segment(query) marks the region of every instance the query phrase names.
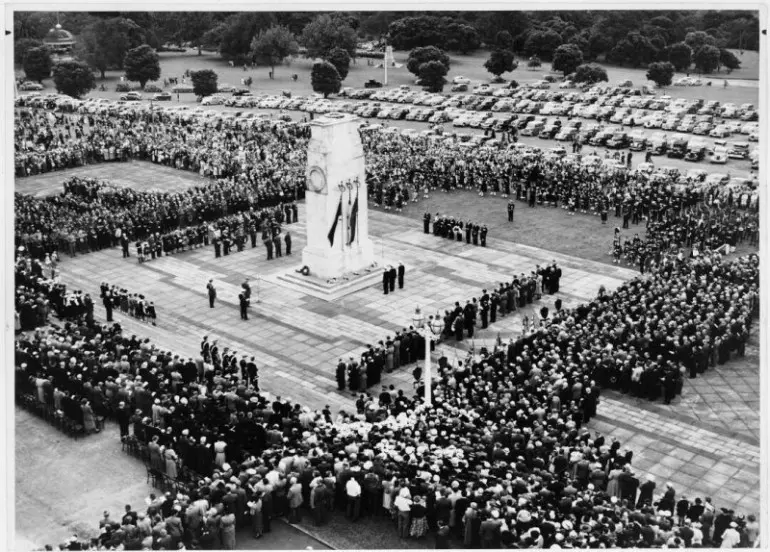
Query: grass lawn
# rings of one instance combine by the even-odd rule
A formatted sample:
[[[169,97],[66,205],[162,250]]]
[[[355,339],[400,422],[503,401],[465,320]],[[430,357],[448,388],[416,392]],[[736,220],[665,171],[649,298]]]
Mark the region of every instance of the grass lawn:
[[[420,199],[418,203],[411,203],[400,215],[412,220],[409,224],[415,227],[422,227],[422,217],[426,211],[431,213],[459,217],[463,220],[488,225],[490,238],[497,238],[593,261],[612,264],[612,257],[608,254],[613,240],[614,228],[622,226],[622,218],[615,218],[610,211],[607,225],[602,225],[599,216],[578,213],[571,217],[562,208],[542,207],[529,208],[525,201],[515,201],[514,222],[509,224],[507,217],[507,199],[497,196],[479,197],[477,193],[461,190],[447,193],[437,191],[431,193],[429,199]],[[622,231],[622,237],[632,237],[637,232],[643,239],[646,231],[643,223]],[[745,245],[738,248],[735,255],[757,252],[757,248]]]
[[[311,95],[310,73],[314,60],[298,56],[287,65],[276,68],[274,79],[269,79],[269,67],[261,67],[244,71],[239,67],[231,67],[215,53],[207,52],[198,57],[196,50],[189,50],[185,53],[161,52],[161,77],[181,77],[186,70],[214,69],[219,75],[219,83],[240,86],[241,79],[251,76],[254,82],[251,88],[255,94],[290,91],[295,95]],[[721,87],[725,72],[705,77],[703,81],[714,80],[714,86],[686,87],[672,87],[663,91],[671,96],[689,99],[697,98],[737,103],[758,103],[758,70],[759,56],[757,52],[746,52],[741,56],[736,50],[736,54],[744,63],[744,67],[730,75],[731,85],[726,88]],[[451,55],[451,67],[448,79],[462,74],[474,83],[490,81],[491,76],[483,66],[488,56],[487,51],[479,51],[469,55]],[[363,88],[365,82],[372,79],[384,82],[384,71],[375,67],[377,60],[371,60],[372,66],[363,58],[352,64],[343,85],[355,88]],[[402,67],[388,69],[388,87],[404,85],[414,86],[415,77],[406,68],[407,51],[395,52],[395,59]],[[550,74],[550,63],[545,63],[537,71],[526,68],[526,60],[519,57],[519,68],[504,77],[523,83],[534,82]],[[644,84],[646,70],[606,66],[610,84],[629,79],[636,85]],[[116,99],[121,95],[113,91],[123,71],[107,71],[105,80],[97,79],[97,86],[104,83],[108,92],[92,91],[89,96]],[[194,94],[183,94],[182,103],[195,104]],[[52,80],[45,80],[46,92],[54,91]],[[749,79],[750,82],[733,81],[733,79]],[[291,79],[293,74],[300,76],[296,82]],[[674,77],[684,76],[684,72]]]

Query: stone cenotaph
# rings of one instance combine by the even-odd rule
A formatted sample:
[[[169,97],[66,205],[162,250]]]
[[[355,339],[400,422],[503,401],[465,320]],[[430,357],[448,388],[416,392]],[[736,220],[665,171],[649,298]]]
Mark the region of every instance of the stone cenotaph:
[[[302,253],[302,261],[313,277],[327,279],[339,278],[371,266],[374,259],[373,247],[368,230],[368,208],[363,147],[359,133],[360,119],[347,114],[329,113],[310,122],[311,134],[307,154],[307,183],[306,200],[307,244]]]

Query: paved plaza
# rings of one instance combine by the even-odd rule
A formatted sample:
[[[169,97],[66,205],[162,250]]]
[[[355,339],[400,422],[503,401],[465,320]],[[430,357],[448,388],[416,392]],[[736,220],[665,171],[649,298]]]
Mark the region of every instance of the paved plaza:
[[[101,281],[124,287],[131,293],[140,293],[157,305],[158,326],[151,326],[114,311],[114,318],[131,334],[150,339],[161,347],[186,356],[197,357],[204,334],[241,355],[257,356],[261,387],[268,392],[316,408],[330,405],[334,411],[354,408],[354,395],[336,390],[335,369],[339,357],[358,356],[367,344],[375,343],[410,325],[415,306],[420,305],[426,314],[441,313],[459,300],[461,304],[516,274],[532,272],[537,265],[556,261],[564,271],[559,295],[566,309],[593,298],[602,284],[609,292],[638,273],[628,269],[518,244],[505,236],[489,238],[486,248],[426,235],[413,219],[375,210],[370,212],[370,232],[379,265],[402,263],[406,266],[405,288],[385,296],[378,277],[375,284],[330,303],[283,282],[281,276],[300,268],[305,229],[304,205],[299,205],[299,223],[287,227],[293,238],[292,255],[266,262],[265,247],[249,248],[215,260],[213,246],[141,263],[134,257],[123,259],[119,248],[61,260],[62,279],[69,287],[90,293],[95,299],[97,321],[104,321],[104,309],[97,296]],[[711,496],[717,506],[747,513],[759,513],[759,410],[758,337],[755,329],[744,360],[733,361],[685,383],[683,394],[668,405],[642,401],[605,391],[590,429],[618,439],[624,448],[634,450],[633,467],[639,477],[655,474],[659,489],[670,480],[681,497]],[[53,527],[50,538],[69,535],[78,524],[95,525],[103,509],[118,510],[125,503],[142,500],[148,493],[143,465],[121,453],[116,429],[111,423],[105,433],[76,442],[58,433],[51,437],[52,449],[39,455],[41,422],[17,410],[17,516],[20,536],[35,536],[35,527]],[[465,357],[468,347],[492,346],[498,337],[505,341],[521,334],[522,320],[545,305],[552,309],[556,296],[548,296],[478,332],[473,341],[441,343],[437,349],[451,359]],[[250,278],[254,295],[248,321],[239,320],[237,296],[244,278]],[[303,521],[301,527],[337,548],[351,545],[348,537]],[[409,390],[412,384],[411,367],[405,367],[383,376],[383,384]],[[210,310],[205,289],[208,279],[214,278],[218,291],[217,307]],[[17,188],[46,193],[51,183],[25,181]],[[145,182],[166,178],[162,171],[153,176],[145,172]],[[184,178],[168,185],[185,186]],[[103,177],[115,181],[113,173]]]

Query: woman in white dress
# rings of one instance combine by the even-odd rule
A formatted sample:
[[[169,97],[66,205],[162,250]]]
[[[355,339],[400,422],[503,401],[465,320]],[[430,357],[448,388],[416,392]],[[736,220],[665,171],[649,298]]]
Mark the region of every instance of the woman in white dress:
[[[218,440],[214,443],[215,459],[215,463],[218,467],[222,468],[226,461],[226,457],[225,452],[227,445],[224,439],[221,435]]]

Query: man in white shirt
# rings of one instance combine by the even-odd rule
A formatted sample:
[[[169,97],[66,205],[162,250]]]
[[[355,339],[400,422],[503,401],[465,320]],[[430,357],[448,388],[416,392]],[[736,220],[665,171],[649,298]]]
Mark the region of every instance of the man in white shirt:
[[[729,528],[725,530],[722,536],[722,542],[720,548],[726,549],[727,548],[733,548],[740,543],[740,534],[737,530],[737,522],[731,522]]]
[[[354,522],[359,518],[360,514],[361,493],[362,489],[359,483],[355,477],[351,477],[345,485],[347,497],[347,517]]]

